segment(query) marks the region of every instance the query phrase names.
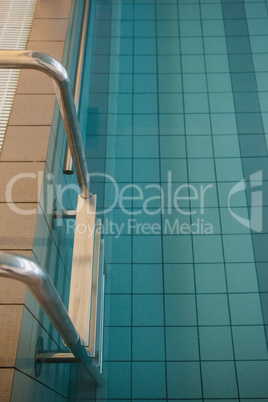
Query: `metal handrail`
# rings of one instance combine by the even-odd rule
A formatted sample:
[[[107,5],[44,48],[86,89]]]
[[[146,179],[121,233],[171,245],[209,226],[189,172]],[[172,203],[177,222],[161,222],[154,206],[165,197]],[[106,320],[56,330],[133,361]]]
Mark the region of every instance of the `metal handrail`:
[[[0,50],[0,68],[19,69],[33,69],[38,70],[48,75],[52,79],[66,135],[72,158],[77,180],[81,190],[81,194],[83,198],[90,198],[91,196],[88,189],[89,185],[89,177],[79,125],[70,81],[67,72],[61,63],[47,54],[35,51]]]
[[[81,85],[82,77],[82,73],[84,57],[86,40],[86,35],[87,31],[89,10],[90,0],[84,0],[83,14],[82,19],[80,35],[78,54],[78,58],[77,62],[75,75],[73,88],[73,92],[74,102],[76,107],[76,111],[78,112],[79,106]],[[65,155],[63,165],[63,174],[74,174],[72,159],[69,146],[66,143],[65,151]]]
[[[79,336],[68,314],[62,301],[46,271],[31,259],[17,255],[8,253],[0,252],[0,276],[17,280],[24,283],[28,288],[48,317],[62,338],[64,343],[83,366],[88,373],[99,385],[103,385],[103,379],[97,367],[93,365],[92,359],[82,344]]]

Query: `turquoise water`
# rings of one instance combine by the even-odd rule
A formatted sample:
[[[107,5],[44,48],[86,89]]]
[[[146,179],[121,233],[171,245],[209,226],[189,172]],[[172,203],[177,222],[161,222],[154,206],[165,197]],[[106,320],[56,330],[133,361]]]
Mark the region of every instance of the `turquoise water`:
[[[131,401],[170,400],[205,401],[209,400],[252,401],[268,399],[268,370],[266,330],[268,316],[267,301],[268,282],[267,271],[267,160],[268,20],[266,1],[174,0],[105,1],[96,0],[91,3],[90,60],[84,69],[90,86],[86,155],[90,173],[99,173],[91,177],[91,192],[98,194],[98,211],[102,218],[105,243],[106,281],[103,373],[107,384],[96,392],[96,400]]]

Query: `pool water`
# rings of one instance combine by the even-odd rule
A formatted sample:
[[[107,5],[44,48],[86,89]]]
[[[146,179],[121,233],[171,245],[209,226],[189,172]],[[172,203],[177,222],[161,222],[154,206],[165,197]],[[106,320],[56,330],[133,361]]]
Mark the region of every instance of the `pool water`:
[[[186,0],[92,0],[88,46],[89,55],[84,74],[89,94],[86,155],[91,178],[91,192],[98,194],[98,215],[102,218],[105,243],[106,280],[103,374],[106,380],[105,386],[96,390],[96,400],[130,401],[173,400],[201,401],[213,400],[246,401],[266,400],[268,396],[267,324],[268,320],[267,186],[268,172],[267,158],[268,102],[268,17],[266,1]]]

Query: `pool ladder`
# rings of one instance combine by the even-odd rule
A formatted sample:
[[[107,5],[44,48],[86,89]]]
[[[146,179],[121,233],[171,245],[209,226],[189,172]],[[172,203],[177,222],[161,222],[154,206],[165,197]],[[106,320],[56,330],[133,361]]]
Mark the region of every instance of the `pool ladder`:
[[[37,345],[36,360],[36,374],[40,375],[41,363],[81,362],[86,370],[99,386],[103,384],[102,374],[103,315],[104,311],[104,286],[105,282],[104,269],[104,242],[101,238],[101,221],[96,219],[96,196],[89,193],[89,177],[77,115],[71,86],[68,75],[62,64],[49,55],[36,51],[0,50],[0,68],[21,69],[36,69],[50,76],[53,82],[76,176],[81,192],[77,198],[77,211],[57,210],[53,211],[53,220],[75,218],[75,229],[68,313],[45,270],[40,267],[37,263],[24,257],[0,252],[0,276],[18,280],[26,284],[59,333],[70,352],[62,351],[43,351],[42,339]],[[89,230],[78,230],[81,225]]]

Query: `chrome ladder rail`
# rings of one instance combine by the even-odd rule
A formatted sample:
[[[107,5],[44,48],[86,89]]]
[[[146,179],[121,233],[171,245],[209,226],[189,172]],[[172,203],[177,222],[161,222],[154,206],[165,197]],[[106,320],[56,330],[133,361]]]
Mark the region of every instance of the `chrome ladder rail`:
[[[82,75],[82,70],[84,58],[84,54],[86,41],[86,33],[88,24],[89,10],[90,0],[85,0],[84,3],[82,23],[81,27],[79,45],[78,54],[78,58],[76,68],[75,78],[73,88],[73,93],[74,101],[76,108],[76,112],[79,109],[80,95]],[[63,173],[68,175],[74,173],[72,160],[70,149],[67,142],[65,149],[65,154],[63,166]]]
[[[18,280],[26,285],[48,317],[60,335],[63,341],[72,353],[69,357],[69,362],[74,361],[80,361],[88,374],[95,380],[98,385],[103,385],[103,378],[98,369],[93,363],[92,358],[84,347],[76,330],[67,312],[63,303],[46,271],[38,264],[31,259],[17,255],[8,253],[0,252],[0,276],[12,279]],[[54,351],[54,362],[62,362],[61,358],[64,353],[61,351]],[[59,359],[56,358],[58,354]]]
[[[70,150],[77,179],[81,192],[77,199],[77,211],[54,211],[53,218],[71,218],[76,217],[76,227],[80,224],[88,225],[91,229],[95,229],[96,196],[92,196],[89,191],[89,177],[77,115],[70,82],[68,75],[62,64],[52,57],[46,54],[36,51],[32,51],[0,50],[0,68],[13,69],[31,69],[38,70],[50,76],[53,82],[66,135],[68,144]],[[103,326],[103,317],[96,319],[96,314],[94,304],[92,309],[92,294],[95,275],[94,269],[99,269],[99,264],[95,264],[96,268],[94,266],[94,258],[99,260],[99,256],[94,254],[95,234],[88,238],[88,233],[81,234],[76,229],[74,239],[74,244],[69,302],[69,317],[74,323],[77,332],[81,338],[84,346],[89,347],[90,339],[91,317],[94,317],[95,323],[99,323]],[[102,337],[102,328],[98,329],[99,337],[96,341],[99,344]],[[97,355],[102,356],[102,351],[99,346]],[[103,305],[97,310],[103,315]],[[103,292],[104,281],[101,276],[102,292]],[[98,364],[101,369],[102,364],[98,359]],[[98,296],[98,301],[104,298]],[[12,272],[11,268],[7,271]],[[53,361],[58,360],[54,358]]]

